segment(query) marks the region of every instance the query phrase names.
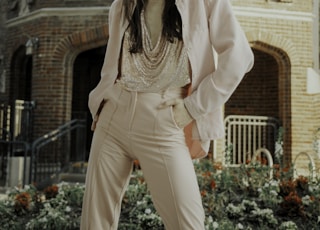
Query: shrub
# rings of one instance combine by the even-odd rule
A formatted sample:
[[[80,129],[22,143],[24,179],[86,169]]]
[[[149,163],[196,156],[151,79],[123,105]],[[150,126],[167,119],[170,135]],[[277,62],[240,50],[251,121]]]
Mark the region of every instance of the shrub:
[[[257,164],[243,165],[237,168],[224,168],[219,164],[214,164],[209,160],[201,160],[194,163],[206,215],[205,224],[207,230],[262,229],[277,229],[281,230],[308,229],[319,229],[320,221],[320,178],[314,180],[304,177],[293,178],[290,168],[282,169],[277,165],[271,169],[266,166]],[[62,183],[48,187],[42,191],[38,191],[32,186],[27,186],[22,189],[15,189],[9,192],[7,199],[0,201],[0,224],[3,229],[17,230],[24,229],[66,229],[70,230],[79,229],[82,199],[84,190],[84,186],[80,184],[73,184]],[[133,173],[131,181],[123,200],[119,226],[120,230],[128,230],[133,229],[138,230],[151,229],[160,230],[164,229],[162,222],[153,205],[151,197],[141,171],[137,168]],[[270,170],[273,170],[273,178],[270,178]]]

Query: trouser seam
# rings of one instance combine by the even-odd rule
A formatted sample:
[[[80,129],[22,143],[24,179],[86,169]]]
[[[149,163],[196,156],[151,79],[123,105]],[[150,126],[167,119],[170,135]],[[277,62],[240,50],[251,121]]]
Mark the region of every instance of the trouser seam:
[[[161,156],[163,160],[164,164],[166,168],[166,172],[168,176],[168,181],[169,179],[171,193],[173,197],[175,210],[177,214],[177,217],[179,225],[179,229],[183,229],[181,227],[181,222],[180,215],[178,211],[177,205],[177,201],[175,192],[173,190],[173,186],[170,175],[168,172],[167,160],[166,162],[165,158],[163,153],[162,155],[162,151],[160,147],[159,148],[159,152],[161,152]]]
[[[97,183],[96,179],[94,179],[90,187],[91,187],[90,197],[89,201],[90,200],[89,204],[92,203],[92,200],[94,196],[96,188],[96,183]],[[102,162],[100,160],[101,156],[102,148],[100,148],[98,154],[97,158],[98,162]],[[93,170],[94,174],[90,176],[92,177],[90,178],[96,178],[96,170]],[[88,227],[89,230],[90,228],[90,224],[91,222],[86,221],[88,224],[89,222]],[[105,134],[105,137],[103,138],[107,138],[109,136],[106,132]],[[91,165],[90,164],[91,168],[93,167],[92,163]],[[100,168],[100,164],[98,164],[99,169]]]
[[[130,175],[125,182],[126,183],[123,183],[122,187],[118,201],[115,206],[113,213],[114,213],[112,224],[110,225],[111,229],[112,229],[115,223],[118,223],[118,220],[116,222],[115,215],[116,211],[118,207],[122,205],[121,204],[124,194],[126,191],[126,189],[130,181]],[[132,171],[132,167],[131,165],[131,170],[129,171]],[[118,219],[121,217],[119,215]]]

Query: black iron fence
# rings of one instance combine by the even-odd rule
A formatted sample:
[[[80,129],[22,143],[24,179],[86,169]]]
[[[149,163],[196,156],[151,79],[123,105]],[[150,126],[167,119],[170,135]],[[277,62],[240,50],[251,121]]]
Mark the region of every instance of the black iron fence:
[[[11,103],[6,103],[4,102],[0,103],[0,175],[0,185],[5,186],[10,185],[9,181],[13,179],[10,174],[10,171],[15,171],[15,173],[19,178],[17,183],[22,184],[27,181],[26,174],[27,166],[23,165],[28,163],[26,160],[30,151],[29,143],[31,142],[33,133],[33,113],[35,106],[35,102],[33,101],[16,100]],[[21,168],[16,168],[22,164]]]
[[[67,170],[70,165],[70,162],[79,161],[84,161],[86,153],[86,124],[85,120],[75,120],[70,121],[45,135],[37,139],[32,143],[31,150],[30,182],[42,183],[48,180],[57,173]],[[73,155],[78,157],[72,159],[70,156]],[[72,154],[73,151],[77,154]]]
[[[52,131],[32,141],[33,133],[33,111],[36,103],[18,100],[11,104],[0,103],[0,186],[14,186],[18,185],[22,186],[26,184],[33,183],[39,184],[49,180],[53,175],[63,171],[69,166],[71,161],[84,161],[86,153],[86,121],[77,119],[72,120]]]

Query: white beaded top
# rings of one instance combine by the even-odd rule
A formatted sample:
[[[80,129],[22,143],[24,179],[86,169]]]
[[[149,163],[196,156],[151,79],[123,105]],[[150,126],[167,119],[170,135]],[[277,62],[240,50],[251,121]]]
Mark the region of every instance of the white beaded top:
[[[141,15],[143,52],[131,54],[129,51],[130,45],[130,35],[128,29],[125,33],[123,41],[121,60],[121,77],[116,82],[126,89],[131,91],[146,92],[156,92],[168,89],[184,87],[186,85],[190,83],[190,67],[187,52],[183,43],[183,42],[175,38],[173,43],[167,41],[164,37],[160,35],[157,42],[153,47],[148,29],[144,17],[144,10]]]

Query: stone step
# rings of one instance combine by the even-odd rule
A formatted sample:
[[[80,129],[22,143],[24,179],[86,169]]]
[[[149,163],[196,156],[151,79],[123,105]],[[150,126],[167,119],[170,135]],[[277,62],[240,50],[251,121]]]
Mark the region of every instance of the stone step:
[[[60,173],[58,176],[58,181],[60,182],[64,181],[62,182],[79,183],[85,183],[85,180],[86,174],[76,173]]]

